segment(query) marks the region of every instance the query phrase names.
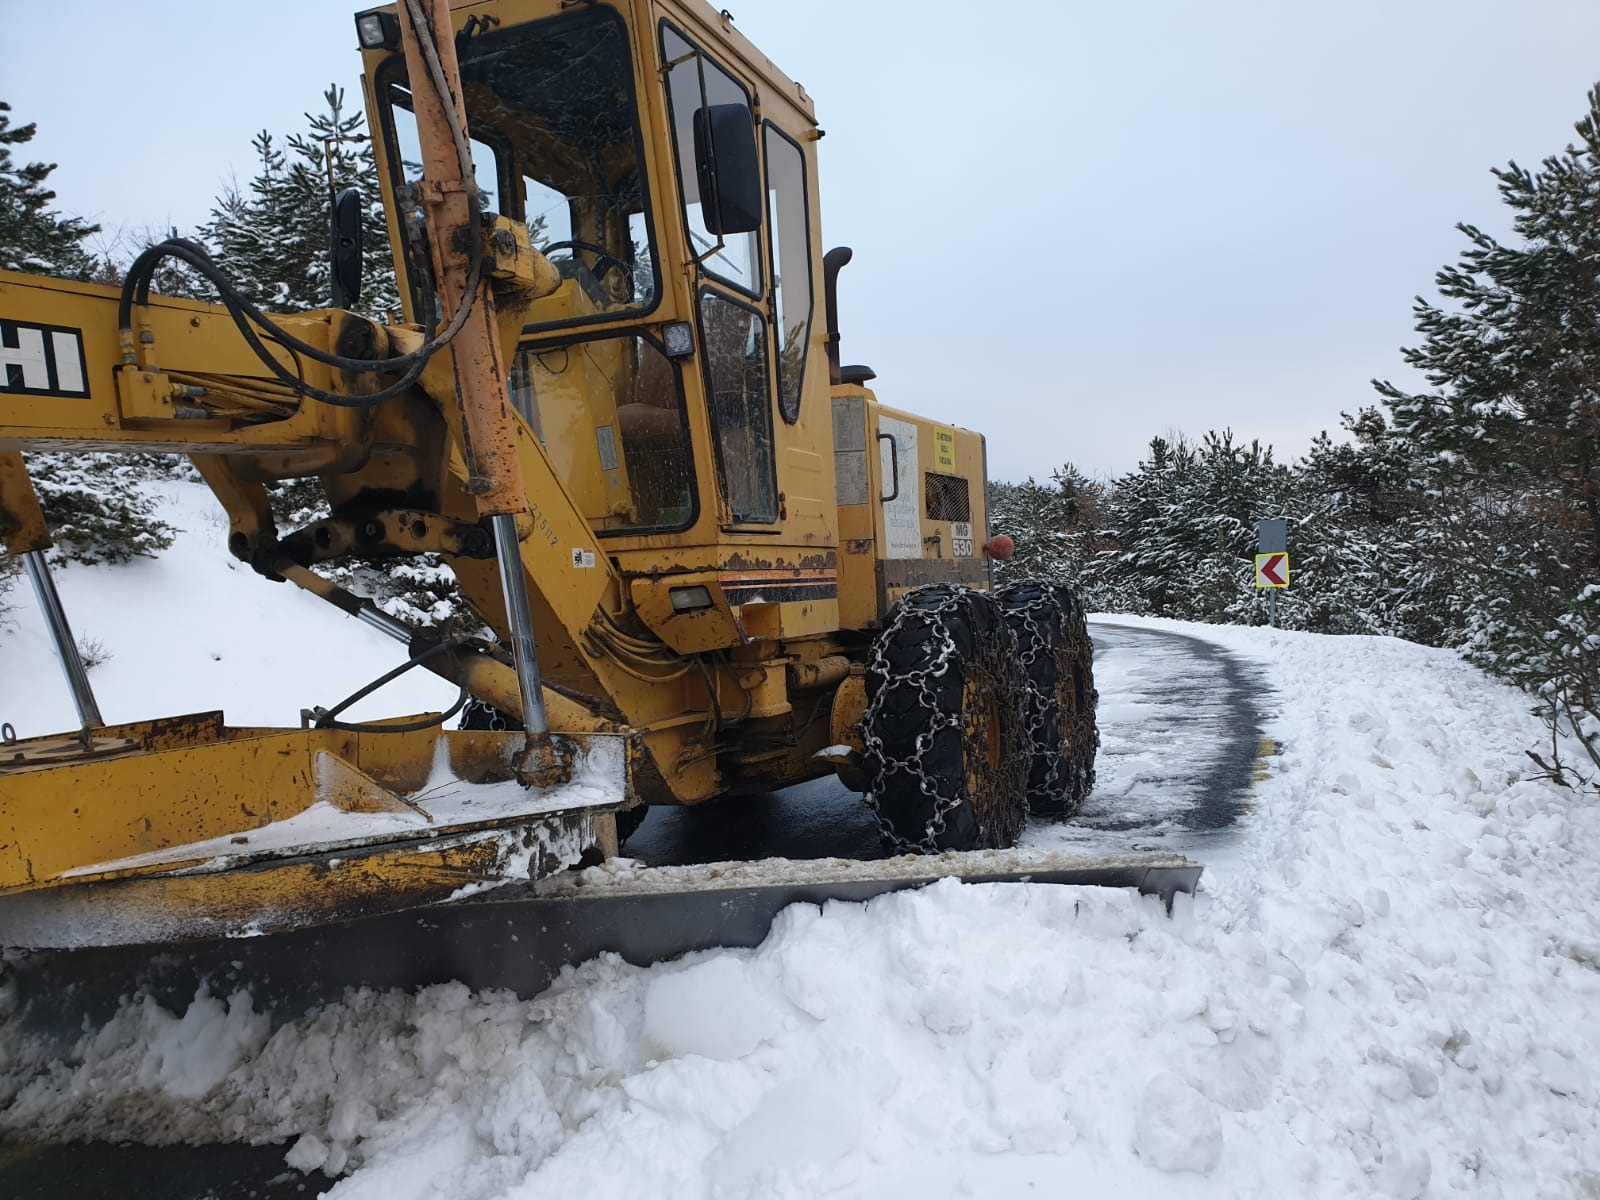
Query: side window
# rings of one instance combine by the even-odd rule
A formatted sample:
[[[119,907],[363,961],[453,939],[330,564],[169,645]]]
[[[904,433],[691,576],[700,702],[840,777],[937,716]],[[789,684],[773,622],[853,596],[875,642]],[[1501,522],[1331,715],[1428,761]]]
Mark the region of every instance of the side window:
[[[573,238],[571,204],[569,197],[529,176],[523,176],[525,222],[528,228],[530,238],[536,247],[559,241],[568,241]]]
[[[674,365],[650,338],[626,334],[598,337],[553,347],[522,347],[516,356],[508,379],[512,403],[542,443],[548,459],[587,521],[601,534],[685,527],[695,514],[692,460],[680,378]]]
[[[799,145],[768,123],[765,128],[769,222],[771,237],[774,321],[776,326],[778,404],[783,420],[792,424],[798,419],[813,306],[808,207],[804,155]]]
[[[420,181],[423,177],[422,155],[409,90],[395,83],[389,91],[403,181],[408,184]],[[469,141],[475,174],[485,211],[493,213],[504,211],[498,194],[500,178],[505,165],[503,152],[477,137],[470,137]]]
[[[765,321],[759,314],[712,292],[704,292],[700,304],[714,440],[725,491],[735,522],[772,523],[778,519]]]
[[[759,252],[759,238],[755,232],[712,234],[706,222],[695,146],[696,114],[735,104],[750,113],[750,97],[742,85],[665,23],[662,28],[663,57],[670,66],[667,82],[680,187],[683,201],[687,232],[695,254],[709,274],[752,296],[760,295],[763,283]]]

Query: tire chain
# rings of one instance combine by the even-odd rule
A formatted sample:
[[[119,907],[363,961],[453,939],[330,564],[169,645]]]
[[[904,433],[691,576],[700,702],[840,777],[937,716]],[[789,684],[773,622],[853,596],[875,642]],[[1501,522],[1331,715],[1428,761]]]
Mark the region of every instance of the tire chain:
[[[468,700],[462,712],[458,728],[464,730],[485,730],[499,732],[508,732],[521,729],[520,724],[514,725],[509,717],[501,710],[475,698]]]
[[[1071,588],[1024,580],[997,593],[997,600],[1017,636],[1019,662],[1027,679],[1033,680],[1033,666],[1041,653],[1055,652],[1057,679],[1074,688],[1079,669],[1092,681],[1093,646],[1087,634],[1083,606]],[[1095,715],[1099,693],[1091,685],[1085,706],[1072,714],[1062,741],[1074,758],[1082,745],[1089,745],[1087,773],[1082,789],[1084,795],[1093,786],[1095,756],[1100,741]],[[1053,743],[1045,734],[1049,720],[1059,720],[1057,698],[1030,685],[1027,692],[1024,729],[1030,748]],[[1052,796],[1066,796],[1065,815],[1071,815],[1083,798],[1067,793],[1072,781],[1068,755],[1055,755],[1038,790]],[[1053,613],[1059,613],[1059,633],[1048,628]]]
[[[865,666],[871,698],[860,722],[868,763],[882,763],[882,774],[901,773],[916,779],[919,791],[932,802],[931,815],[921,839],[901,837],[884,818],[875,789],[864,795],[889,848],[904,853],[938,853],[949,814],[962,805],[964,778],[939,782],[922,769],[921,760],[941,731],[949,728],[965,741],[962,712],[944,712],[932,681],[943,679],[958,661],[959,651],[949,626],[949,618],[972,604],[994,604],[988,594],[950,585],[931,585],[901,597],[875,641]],[[985,845],[1010,846],[1019,834],[1025,809],[1020,803],[1007,810],[1002,802],[1006,792],[1020,796],[1026,789],[1027,758],[1006,745],[999,770],[983,770],[977,782],[992,803],[976,805],[980,839]],[[993,629],[1000,651],[987,656],[980,652],[968,661],[963,680],[976,679],[981,687],[1012,698],[1009,707],[1018,712],[1017,701],[1028,684],[1021,674],[1014,636],[997,606],[993,614]],[[873,731],[878,716],[890,696],[901,696],[906,687],[916,691],[916,707],[926,722],[911,741],[915,753],[897,758]],[[911,622],[928,623],[937,649],[932,662],[916,672],[899,670],[887,657],[896,634]],[[975,647],[983,645],[981,630],[971,629]],[[1021,733],[1013,729],[1013,743]]]

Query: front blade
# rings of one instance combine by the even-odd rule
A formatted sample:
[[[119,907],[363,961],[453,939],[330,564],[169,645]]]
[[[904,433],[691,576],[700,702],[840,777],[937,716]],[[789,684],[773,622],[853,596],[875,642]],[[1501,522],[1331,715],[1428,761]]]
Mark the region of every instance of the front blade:
[[[1174,891],[1193,892],[1202,867],[1179,855],[1078,856],[1055,852],[991,851],[866,862],[850,860],[771,861],[644,869],[625,860],[527,885],[505,887],[468,900],[245,940],[216,941],[181,947],[123,947],[17,956],[9,965],[20,1020],[31,1030],[69,1040],[110,1018],[123,998],[137,990],[175,1011],[182,1011],[202,987],[221,997],[244,989],[276,1025],[341,998],[347,988],[408,989],[459,980],[475,990],[505,988],[530,997],[546,988],[564,968],[610,951],[639,966],[698,950],[759,945],[777,914],[790,904],[861,900],[950,878],[972,883],[1082,884],[1138,888],[1170,905]]]
[[[571,864],[589,847],[608,840],[601,826],[629,799],[626,737],[595,734],[569,746],[573,772],[568,782],[545,788],[523,787],[510,769],[522,735],[487,732],[349,734],[338,730],[232,730],[218,724],[205,740],[141,748],[122,757],[31,767],[0,779],[0,947],[67,948],[250,937],[454,899],[509,882],[540,878]]]

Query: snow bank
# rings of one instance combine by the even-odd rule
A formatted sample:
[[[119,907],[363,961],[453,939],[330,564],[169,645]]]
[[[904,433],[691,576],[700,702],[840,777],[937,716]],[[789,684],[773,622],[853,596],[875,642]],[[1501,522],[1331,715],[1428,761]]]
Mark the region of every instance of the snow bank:
[[[642,970],[606,958],[582,965],[532,1001],[445,985],[413,996],[365,993],[271,1033],[241,998],[200,998],[180,1017],[136,1003],[61,1063],[0,1032],[0,1128],[38,1135],[292,1140],[291,1165],[347,1173],[331,1194],[340,1200],[665,1195],[681,1198],[1073,1195],[1113,1193],[1121,1197],[1579,1197],[1600,1194],[1600,869],[1600,809],[1531,775],[1523,750],[1541,738],[1524,698],[1446,654],[1393,641],[1170,625],[1246,656],[1270,685],[1268,733],[1280,746],[1234,845],[1168,920],[1158,902],[1120,891],[1046,886],[940,884],[866,903],[791,907],[758,950],[701,954]]]

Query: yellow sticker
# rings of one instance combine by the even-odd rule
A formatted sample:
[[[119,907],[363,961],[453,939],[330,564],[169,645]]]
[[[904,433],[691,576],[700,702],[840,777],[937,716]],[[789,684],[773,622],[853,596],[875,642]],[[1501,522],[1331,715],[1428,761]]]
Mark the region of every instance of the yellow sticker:
[[[949,427],[934,427],[934,464],[936,470],[954,472],[956,464],[955,455],[956,441],[954,429]]]

